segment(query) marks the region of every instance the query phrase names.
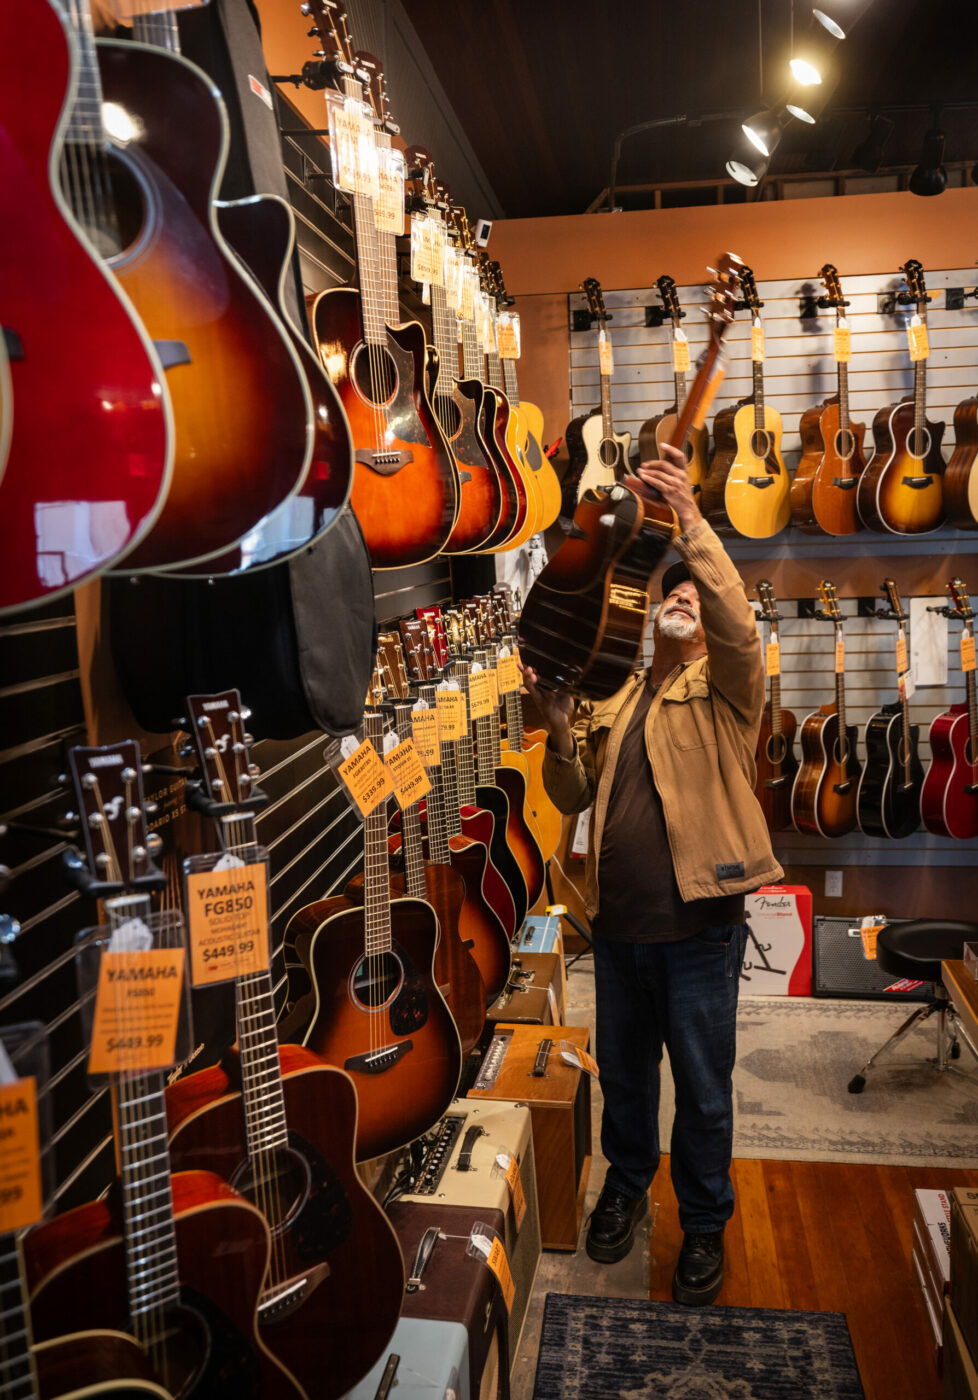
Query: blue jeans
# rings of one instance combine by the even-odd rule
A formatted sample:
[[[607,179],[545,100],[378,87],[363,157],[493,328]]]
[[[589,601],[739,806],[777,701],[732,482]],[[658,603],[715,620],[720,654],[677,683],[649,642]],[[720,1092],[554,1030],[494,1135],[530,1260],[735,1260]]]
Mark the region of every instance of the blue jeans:
[[[671,1175],[679,1206],[680,1224],[685,1232],[704,1233],[721,1229],[733,1213],[734,1195],[730,1174],[733,1123],[732,1076],[736,1050],[736,1018],[740,972],[747,936],[746,924],[710,927],[680,942],[632,944],[595,938],[596,1052],[604,1101],[601,1144],[610,1165],[605,1183],[633,1198],[647,1193],[660,1160],[658,1119],[662,1049],[666,1045],[675,1084],[676,1109],[671,1140]]]

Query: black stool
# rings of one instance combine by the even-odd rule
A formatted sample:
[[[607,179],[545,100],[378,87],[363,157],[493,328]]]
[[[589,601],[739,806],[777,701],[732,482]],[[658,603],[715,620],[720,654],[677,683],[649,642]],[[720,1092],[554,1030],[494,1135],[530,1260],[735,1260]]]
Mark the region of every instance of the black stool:
[[[866,1085],[866,1074],[884,1052],[901,1039],[916,1024],[936,1014],[938,1018],[937,1056],[932,1062],[937,1070],[943,1072],[955,1067],[948,1060],[960,1057],[959,1036],[978,1060],[978,1051],[961,1024],[957,1013],[940,981],[942,960],[961,960],[964,942],[978,941],[978,924],[964,921],[921,919],[884,927],[879,933],[876,948],[877,963],[885,972],[896,977],[934,983],[935,994],[916,1009],[875,1053],[848,1085],[849,1093],[861,1093]]]

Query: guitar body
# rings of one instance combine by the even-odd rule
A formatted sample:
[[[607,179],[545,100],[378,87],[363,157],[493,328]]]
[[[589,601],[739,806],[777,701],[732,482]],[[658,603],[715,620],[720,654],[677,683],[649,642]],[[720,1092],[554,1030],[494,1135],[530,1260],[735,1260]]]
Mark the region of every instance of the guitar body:
[[[794,753],[794,741],[796,730],[796,718],[790,710],[781,710],[781,735],[773,735],[771,724],[771,704],[768,700],[763,713],[759,732],[756,761],[757,767],[755,794],[762,808],[769,830],[779,831],[792,826],[791,802],[793,786],[798,769],[798,761]],[[780,771],[775,770],[780,759]]]
[[[445,1113],[457,1088],[461,1067],[459,1036],[434,979],[433,962],[439,929],[431,909],[424,901],[401,899],[391,902],[392,952],[364,957],[364,910],[347,901],[318,925],[309,946],[309,960],[315,991],[315,1009],[303,1042],[326,1062],[345,1069],[355,1084],[359,1104],[356,1157],[359,1162],[398,1149],[426,1132]]]
[[[919,727],[910,725],[909,783],[903,783],[903,739],[902,712],[898,702],[884,706],[869,719],[865,735],[866,761],[861,775],[857,797],[857,815],[860,829],[868,835],[902,839],[918,829],[921,817],[920,806],[923,771],[918,752]]]
[[[134,1338],[120,1332],[102,1330],[74,1334],[36,1345],[32,1349],[38,1382],[37,1392],[38,1400],[100,1400],[104,1396],[116,1400],[172,1400],[171,1394],[152,1380],[152,1370]],[[24,1390],[25,1397],[35,1392]]]
[[[507,401],[509,412],[506,433],[506,446],[510,457],[518,465],[527,494],[527,518],[520,535],[513,540],[511,547],[521,545],[540,529],[543,512],[543,495],[538,473],[532,470],[525,454],[527,434],[517,409]]]
[[[522,837],[519,816],[514,823],[508,790],[494,784],[481,784],[477,782],[475,792],[476,798],[475,809],[490,814],[493,821],[492,837],[488,843],[493,867],[505,884],[512,898],[516,931],[522,926],[530,906],[529,889],[520,861]],[[471,809],[464,805],[461,810],[463,834],[468,834],[467,817]],[[476,839],[482,839],[476,831]]]
[[[375,568],[394,568],[423,562],[441,551],[452,533],[458,508],[457,472],[424,388],[427,348],[423,329],[416,321],[386,330],[386,343],[372,352],[364,342],[360,293],[343,288],[321,293],[312,304],[311,321],[317,348],[346,413],[354,446],[355,464],[350,503],[359,523]],[[383,403],[378,399],[383,390],[370,388],[370,364],[378,365],[387,388]]]
[[[640,460],[644,462],[662,458],[662,446],[669,443],[675,431],[678,419],[677,411],[673,408],[667,412],[649,419],[640,430],[638,439]],[[705,427],[689,429],[685,445],[686,467],[697,503],[701,500],[703,484],[707,473],[709,430]]]
[[[510,411],[508,402],[500,390],[483,383],[484,405],[483,438],[497,464],[503,489],[503,508],[499,523],[484,547],[487,551],[513,547],[516,541],[524,536],[530,519],[531,499],[520,463],[511,455],[507,443],[507,433]]]
[[[789,493],[790,482],[781,452],[782,422],[777,410],[765,405],[763,412],[764,428],[755,429],[755,410],[752,404],[738,410],[733,424],[737,449],[724,485],[724,511],[732,527],[738,534],[750,538],[770,538],[786,527],[790,517]]]
[[[908,396],[896,404],[880,410],[874,418],[873,431],[876,451],[860,480],[857,492],[857,507],[864,524],[878,533],[921,534],[935,530],[944,520],[942,480],[944,464],[940,448],[945,425],[926,422],[923,444],[915,443],[913,397]]]
[[[865,425],[850,422],[849,435],[843,435],[840,426],[839,399],[837,395],[807,410],[800,420],[802,455],[790,487],[789,499],[792,525],[808,533],[823,533],[842,536],[854,533],[862,528],[856,501],[859,480],[865,469],[864,443]]]
[[[465,897],[459,916],[459,936],[465,945],[471,944],[471,954],[477,965],[484,987],[486,1006],[493,1002],[508,980],[511,962],[512,946],[510,940],[516,930],[513,898],[493,866],[487,844],[468,835],[449,837],[451,868],[464,880]],[[492,822],[489,814],[483,814],[485,826]],[[475,822],[474,815],[469,822],[470,832]],[[475,808],[466,810],[475,814]]]
[[[459,473],[459,503],[458,516],[445,549],[446,553],[477,551],[489,540],[502,520],[504,502],[504,489],[500,468],[494,460],[482,437],[479,425],[483,418],[484,390],[480,380],[468,379],[454,383],[450,398],[436,395],[434,401],[443,431],[454,454]]]
[[[307,469],[312,446],[312,405],[301,366],[276,316],[236,261],[220,235],[213,200],[223,172],[228,143],[227,121],[220,95],[203,72],[177,55],[144,45],[99,40],[97,47],[104,97],[130,115],[138,134],[124,145],[112,144],[108,158],[123,226],[121,244],[107,262],[138,311],[153,341],[172,342],[186,348],[166,374],[176,428],[173,475],[163,508],[149,535],[126,557],[126,573],[196,562],[223,554],[296,490]],[[192,141],[174,139],[173,112],[178,110]]]
[[[0,10],[0,177],[7,214],[0,222],[0,326],[17,339],[4,359],[0,441],[0,531],[0,609],[24,607],[54,597],[84,582],[135,546],[151,528],[167,492],[172,468],[172,417],[160,362],[134,310],[81,236],[64,199],[57,174],[67,112],[74,95],[75,40],[58,8],[44,0]]]
[[[714,450],[703,486],[700,503],[700,509],[713,528],[720,533],[729,534],[731,529],[725,506],[725,489],[727,478],[737,454],[738,444],[734,428],[735,418],[742,406],[751,401],[747,399],[726,407],[717,413],[713,423]]]
[[[600,418],[600,410],[592,410],[590,413],[576,417],[567,424],[564,435],[564,444],[568,457],[568,464],[561,482],[561,515],[570,521],[573,517],[578,500],[578,486],[587,463],[587,449],[584,442],[583,431],[584,425],[597,414]]]
[[[582,438],[586,459],[577,487],[577,499],[579,503],[586,491],[608,491],[629,469],[629,454],[631,443],[631,433],[613,433],[609,439],[604,437],[602,417],[599,413],[586,419],[582,427]]]
[[[534,906],[543,891],[545,880],[544,859],[533,826],[533,818],[529,810],[526,781],[522,772],[516,767],[503,765],[494,769],[493,785],[507,796],[509,809],[506,825],[507,845],[515,858],[526,888],[527,912]]]
[[[960,840],[970,839],[978,835],[978,791],[967,791],[978,784],[978,766],[968,758],[978,760],[978,755],[969,753],[969,722],[967,702],[952,706],[933,720],[930,727],[929,740],[933,757],[924,779],[921,796],[921,814],[924,826],[932,833]]]
[[[239,1064],[235,1056],[168,1086],[166,1094],[171,1156],[175,1170],[207,1170],[236,1185],[266,1216],[274,1241],[273,1262],[265,1293],[286,1280],[309,1280],[296,1306],[278,1308],[268,1301],[260,1313],[262,1338],[311,1396],[340,1400],[384,1354],[401,1310],[403,1267],[398,1241],[383,1211],[357,1175],[354,1159],[357,1119],[357,1094],[349,1077],[300,1047],[286,1045],[279,1050],[290,1146],[277,1155],[281,1173],[255,1184],[249,1171]]]
[[[838,716],[834,704],[809,715],[803,723],[801,733],[802,760],[792,789],[791,814],[795,826],[799,831],[831,838],[840,837],[855,829],[857,824],[857,797],[860,765],[856,756],[857,730],[855,726],[846,726],[846,754],[840,752]]]
[[[538,529],[544,530],[554,523],[561,510],[561,485],[556,473],[543,449],[544,420],[541,409],[531,402],[522,401],[517,411],[521,425],[520,431],[524,434],[523,455],[531,470],[535,473],[542,500],[542,510]]]
[[[303,1400],[304,1392],[283,1365],[272,1355],[258,1335],[257,1310],[271,1250],[270,1232],[262,1215],[215,1175],[204,1172],[181,1173],[171,1178],[181,1287],[180,1302],[165,1310],[165,1361],[154,1366],[157,1380],[178,1400]],[[33,1229],[23,1241],[35,1339],[43,1342],[71,1332],[129,1327],[125,1248],[116,1207],[101,1200],[78,1207]]]
[[[944,473],[943,494],[947,523],[962,529],[978,529],[978,398],[973,397],[964,399],[956,408],[954,416],[955,446]]]
[[[559,843],[561,831],[561,815],[548,796],[543,784],[542,771],[546,745],[536,743],[517,751],[503,749],[502,765],[514,767],[523,774],[526,783],[527,793],[524,813],[545,861],[553,855]]]

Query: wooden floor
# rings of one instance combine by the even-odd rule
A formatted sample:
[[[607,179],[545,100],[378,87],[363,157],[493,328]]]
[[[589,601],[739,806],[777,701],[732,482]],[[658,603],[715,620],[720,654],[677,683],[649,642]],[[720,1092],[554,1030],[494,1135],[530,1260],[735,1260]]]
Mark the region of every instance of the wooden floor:
[[[736,1160],[732,1166],[737,1205],[725,1235],[725,1283],[717,1304],[845,1312],[867,1400],[940,1400],[942,1392],[928,1333],[912,1280],[911,1254],[914,1189],[978,1185],[978,1171],[830,1163]],[[668,1172],[668,1157],[664,1157],[650,1196],[659,1209],[651,1246],[650,1298],[671,1300],[671,1280],[682,1237]]]

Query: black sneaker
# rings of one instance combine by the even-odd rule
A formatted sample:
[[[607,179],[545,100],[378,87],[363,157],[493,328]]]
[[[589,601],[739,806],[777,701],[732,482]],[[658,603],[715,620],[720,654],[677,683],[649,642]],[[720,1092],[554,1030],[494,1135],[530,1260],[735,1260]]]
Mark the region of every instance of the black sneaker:
[[[724,1256],[723,1229],[714,1232],[698,1234],[686,1232],[673,1280],[672,1289],[674,1300],[680,1303],[694,1306],[712,1303],[721,1290],[724,1274]]]
[[[603,1263],[615,1263],[625,1257],[631,1249],[636,1225],[644,1212],[648,1210],[648,1196],[631,1197],[605,1185],[588,1222],[586,1238],[586,1252],[591,1259]]]

